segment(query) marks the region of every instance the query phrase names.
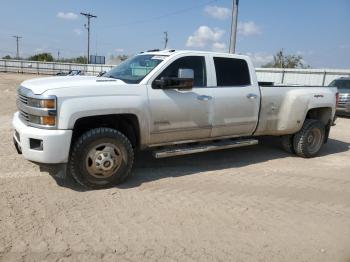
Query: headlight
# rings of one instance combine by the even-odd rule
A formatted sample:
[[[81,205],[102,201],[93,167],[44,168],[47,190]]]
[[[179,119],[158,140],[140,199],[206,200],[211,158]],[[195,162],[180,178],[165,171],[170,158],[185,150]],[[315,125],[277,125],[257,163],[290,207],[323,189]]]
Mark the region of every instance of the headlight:
[[[41,116],[29,115],[28,118],[29,118],[29,122],[34,124],[43,126],[54,127],[56,124],[56,117],[54,116]]]
[[[41,108],[54,109],[56,108],[56,100],[54,99],[42,99],[28,98],[28,106],[37,108]]]

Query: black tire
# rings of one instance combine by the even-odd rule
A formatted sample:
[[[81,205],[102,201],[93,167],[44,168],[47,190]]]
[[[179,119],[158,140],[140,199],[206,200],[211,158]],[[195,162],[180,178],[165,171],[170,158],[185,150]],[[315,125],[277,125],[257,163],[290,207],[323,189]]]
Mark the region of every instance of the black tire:
[[[99,189],[112,187],[125,181],[130,175],[134,159],[134,152],[130,141],[119,131],[109,128],[97,128],[88,131],[82,135],[75,143],[71,152],[70,159],[68,165],[68,171],[79,184],[90,189]],[[109,168],[110,170],[102,170],[102,168]],[[96,170],[96,168],[101,168],[100,170]],[[105,157],[106,154],[109,158]],[[108,175],[104,172],[108,172]]]
[[[281,137],[281,144],[283,149],[287,152],[291,154],[295,154],[294,146],[293,145],[294,135],[285,135]]]
[[[316,156],[319,152],[321,148],[324,143],[325,131],[325,126],[321,121],[312,119],[306,119],[302,128],[299,132],[295,134],[293,141],[294,150],[298,156],[306,158],[311,158]]]

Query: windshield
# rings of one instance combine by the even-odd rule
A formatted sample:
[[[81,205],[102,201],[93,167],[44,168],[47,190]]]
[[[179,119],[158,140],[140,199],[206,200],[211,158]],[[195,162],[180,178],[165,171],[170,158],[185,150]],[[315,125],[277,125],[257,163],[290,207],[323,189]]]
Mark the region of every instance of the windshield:
[[[137,84],[141,82],[154,68],[164,60],[168,56],[150,55],[138,55],[125,61],[109,71],[102,76],[107,77],[118,79],[130,84]]]
[[[350,93],[350,80],[333,80],[335,81],[331,82],[330,86],[335,87],[337,87],[340,93]]]

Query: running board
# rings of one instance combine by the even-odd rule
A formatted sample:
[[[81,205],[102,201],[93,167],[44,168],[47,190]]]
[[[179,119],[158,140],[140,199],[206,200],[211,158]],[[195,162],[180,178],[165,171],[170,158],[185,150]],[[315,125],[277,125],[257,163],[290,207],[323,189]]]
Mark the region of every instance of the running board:
[[[156,158],[163,158],[175,156],[191,154],[212,151],[241,147],[250,146],[258,144],[258,140],[254,139],[248,139],[244,140],[228,140],[216,142],[212,142],[209,144],[189,145],[183,145],[170,148],[168,148],[156,151],[153,151],[153,156]]]

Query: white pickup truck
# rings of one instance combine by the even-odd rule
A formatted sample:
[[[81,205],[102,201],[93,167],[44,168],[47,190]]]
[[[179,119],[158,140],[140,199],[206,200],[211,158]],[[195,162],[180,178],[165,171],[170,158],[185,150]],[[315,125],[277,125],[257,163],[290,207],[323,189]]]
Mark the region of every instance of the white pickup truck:
[[[133,163],[135,150],[152,149],[156,158],[253,145],[258,144],[258,136],[281,136],[284,149],[303,157],[312,157],[316,155],[327,140],[335,116],[337,92],[336,88],[328,87],[259,86],[251,60],[246,56],[207,52],[166,50],[144,52],[124,62],[100,77],[81,76],[73,77],[54,77],[30,80],[22,83],[18,90],[17,105],[19,112],[15,113],[13,120],[15,145],[19,153],[23,153],[25,158],[34,162],[54,164],[67,163],[67,172],[71,174],[78,183],[89,188],[100,188],[109,187],[122,182],[130,175]]]

